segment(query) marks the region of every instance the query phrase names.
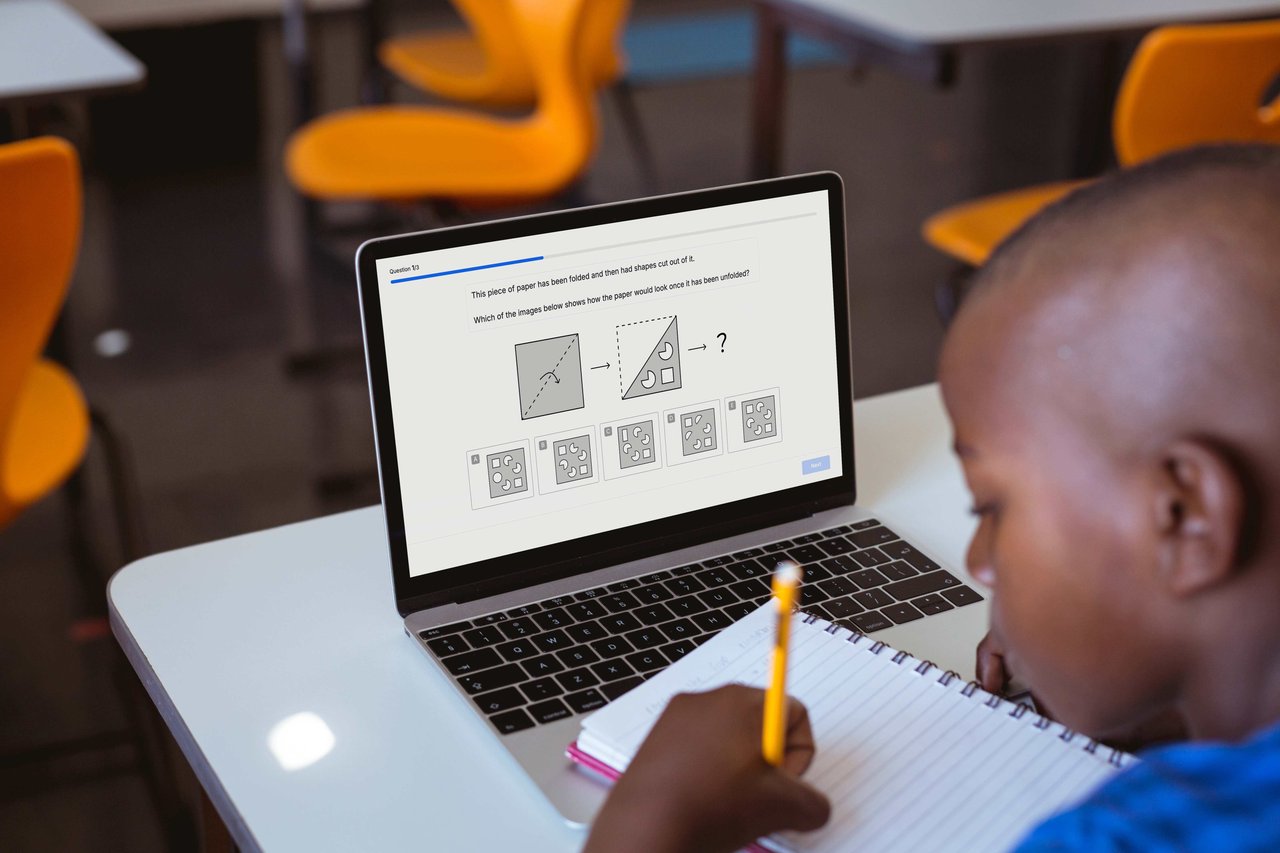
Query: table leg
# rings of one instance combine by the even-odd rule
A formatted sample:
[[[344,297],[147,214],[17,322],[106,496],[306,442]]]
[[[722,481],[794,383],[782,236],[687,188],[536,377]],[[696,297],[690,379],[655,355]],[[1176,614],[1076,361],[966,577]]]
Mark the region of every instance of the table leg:
[[[756,50],[753,87],[750,151],[750,177],[755,178],[773,177],[779,173],[784,88],[785,84],[785,60],[786,28],[777,10],[767,3],[756,3]]]

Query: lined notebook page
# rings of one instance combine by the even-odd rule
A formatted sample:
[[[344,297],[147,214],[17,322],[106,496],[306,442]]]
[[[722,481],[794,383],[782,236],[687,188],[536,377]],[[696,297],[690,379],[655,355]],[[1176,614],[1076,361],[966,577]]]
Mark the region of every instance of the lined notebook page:
[[[787,691],[806,703],[819,750],[804,778],[826,794],[833,804],[832,821],[818,833],[782,834],[763,842],[773,849],[802,851],[1007,850],[1047,816],[1079,800],[1133,758],[1093,745],[1085,738],[931,668],[924,672],[918,660],[820,620],[811,624],[794,619]],[[674,665],[585,720],[579,748],[622,770],[670,698],[678,692],[707,690],[733,681],[763,688],[767,682],[775,619],[771,603],[742,619]]]

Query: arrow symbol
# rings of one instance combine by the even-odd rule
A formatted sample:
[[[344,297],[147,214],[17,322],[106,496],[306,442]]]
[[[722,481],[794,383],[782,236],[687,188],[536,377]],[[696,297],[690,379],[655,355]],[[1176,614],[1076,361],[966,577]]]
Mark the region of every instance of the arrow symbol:
[[[606,369],[610,367],[610,363],[606,362],[605,364],[591,367],[592,370],[597,369],[602,369],[602,368]]]
[[[706,349],[706,345],[704,344],[700,346],[688,348],[688,351],[700,350],[704,350]]]
[[[546,372],[541,377],[544,381],[549,377],[554,380],[557,385],[560,381],[554,372]]]

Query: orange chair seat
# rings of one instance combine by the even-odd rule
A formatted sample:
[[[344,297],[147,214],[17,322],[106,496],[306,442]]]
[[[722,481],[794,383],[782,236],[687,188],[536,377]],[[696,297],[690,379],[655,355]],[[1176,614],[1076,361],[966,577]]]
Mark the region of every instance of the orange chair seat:
[[[420,107],[388,106],[341,111],[316,120],[292,137],[286,151],[286,168],[292,181],[306,195],[329,199],[383,198],[408,200],[419,198],[519,199],[544,197],[558,191],[570,176],[572,152],[549,149],[534,120],[502,120],[474,114]],[[447,156],[431,157],[433,151],[448,152]]]
[[[62,366],[41,358],[34,363],[23,381],[9,427],[0,446],[0,526],[20,510],[54,489],[78,466],[88,447],[90,425],[87,404],[75,379]]]
[[[922,226],[926,242],[939,250],[975,267],[982,266],[994,248],[1035,213],[1089,181],[1065,181],[1040,185],[979,198],[948,208],[929,217]]]

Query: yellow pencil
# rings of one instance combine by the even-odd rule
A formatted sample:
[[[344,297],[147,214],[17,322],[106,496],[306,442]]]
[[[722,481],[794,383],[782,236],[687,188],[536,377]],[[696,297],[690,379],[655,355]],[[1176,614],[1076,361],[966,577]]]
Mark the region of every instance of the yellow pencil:
[[[762,746],[764,759],[774,766],[781,765],[785,747],[786,697],[786,673],[791,613],[796,601],[801,578],[801,568],[791,561],[782,561],[777,567],[772,580],[772,591],[777,608],[777,623],[775,644],[772,659],[771,677],[765,698]]]

